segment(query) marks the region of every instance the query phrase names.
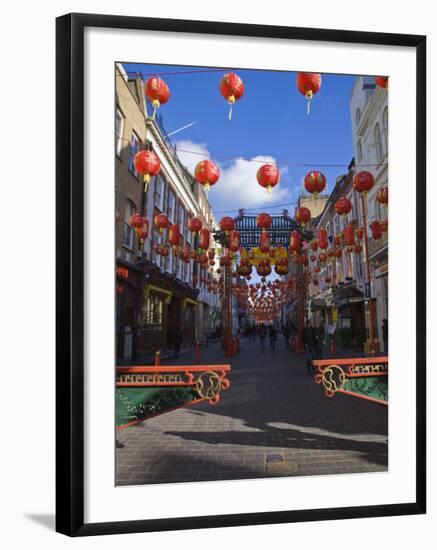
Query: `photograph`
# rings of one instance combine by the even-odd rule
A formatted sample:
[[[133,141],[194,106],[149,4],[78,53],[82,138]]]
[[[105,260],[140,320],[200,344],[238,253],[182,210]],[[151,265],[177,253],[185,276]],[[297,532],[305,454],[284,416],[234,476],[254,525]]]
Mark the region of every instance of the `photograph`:
[[[328,476],[388,472],[390,467],[388,421],[389,305],[389,115],[390,75],[313,73],[302,58],[287,70],[157,64],[149,58],[114,62],[114,270],[115,486],[123,486],[307,476]]]

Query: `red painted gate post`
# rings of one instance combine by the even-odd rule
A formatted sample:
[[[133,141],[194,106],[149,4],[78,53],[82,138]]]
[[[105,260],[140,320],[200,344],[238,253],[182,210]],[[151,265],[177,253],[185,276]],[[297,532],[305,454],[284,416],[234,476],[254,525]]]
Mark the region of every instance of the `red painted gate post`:
[[[158,349],[155,354],[155,366],[160,366],[161,362],[161,353]]]
[[[195,349],[195,362],[196,364],[200,364],[200,343],[198,342],[196,342]]]

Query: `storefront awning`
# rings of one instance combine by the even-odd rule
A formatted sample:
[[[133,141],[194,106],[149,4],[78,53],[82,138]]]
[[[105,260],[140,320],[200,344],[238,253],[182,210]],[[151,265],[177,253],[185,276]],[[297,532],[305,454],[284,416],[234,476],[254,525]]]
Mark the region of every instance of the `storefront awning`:
[[[334,291],[334,302],[337,307],[343,306],[364,301],[364,294],[354,286],[346,286],[348,287],[339,288]]]
[[[315,311],[319,309],[323,309],[328,307],[326,300],[322,298],[313,298],[311,301],[311,311]]]

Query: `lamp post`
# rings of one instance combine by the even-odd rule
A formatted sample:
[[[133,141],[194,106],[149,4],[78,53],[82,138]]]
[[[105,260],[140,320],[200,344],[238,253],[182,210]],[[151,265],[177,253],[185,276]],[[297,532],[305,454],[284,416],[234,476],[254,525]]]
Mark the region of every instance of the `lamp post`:
[[[374,322],[374,306],[371,294],[371,277],[369,256],[366,211],[365,193],[361,192],[361,210],[363,226],[363,237],[365,265],[366,283],[365,296],[368,301],[369,323],[370,354],[375,354],[375,345]]]
[[[361,211],[363,227],[363,238],[365,265],[365,272],[366,276],[365,287],[365,297],[368,302],[369,320],[369,329],[370,351],[371,354],[375,354],[374,313],[374,306],[371,294],[371,278],[369,257],[367,228],[366,209],[366,197],[367,193],[374,185],[374,179],[372,174],[367,171],[362,171],[355,174],[353,181],[354,190],[361,194]]]

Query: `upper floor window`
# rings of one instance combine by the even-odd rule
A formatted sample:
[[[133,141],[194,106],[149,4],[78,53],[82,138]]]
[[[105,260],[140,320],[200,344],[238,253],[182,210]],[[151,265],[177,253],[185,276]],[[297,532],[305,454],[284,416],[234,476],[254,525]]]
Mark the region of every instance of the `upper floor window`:
[[[131,250],[133,249],[133,244],[134,240],[133,235],[133,229],[129,222],[130,217],[134,214],[135,210],[135,206],[131,200],[127,200],[125,210],[123,232],[123,246]]]
[[[380,126],[377,122],[374,129],[374,134],[375,148],[377,161],[381,161],[384,155],[381,135]]]
[[[174,193],[170,190],[169,189],[168,198],[167,209],[167,213],[169,220],[171,223],[175,223],[176,219],[175,218],[176,214],[175,209],[175,197]]]
[[[134,158],[136,154],[139,150],[139,139],[135,132],[133,132],[131,137],[129,149],[129,158],[128,167],[129,171],[137,177],[138,176],[134,163]]]
[[[388,152],[388,108],[386,107],[383,112],[383,129],[385,141],[386,149]]]
[[[115,128],[115,142],[116,156],[121,157],[122,148],[123,144],[123,136],[124,118],[120,110],[117,107],[116,111]]]
[[[163,178],[159,175],[158,175],[155,180],[155,205],[159,210],[163,211],[164,207],[164,201],[165,183]]]
[[[359,108],[356,110],[355,117],[355,122],[357,126],[359,125],[361,118],[361,112]]]
[[[362,145],[361,140],[358,140],[357,145],[357,159],[359,164],[362,160],[363,156],[362,149]]]

